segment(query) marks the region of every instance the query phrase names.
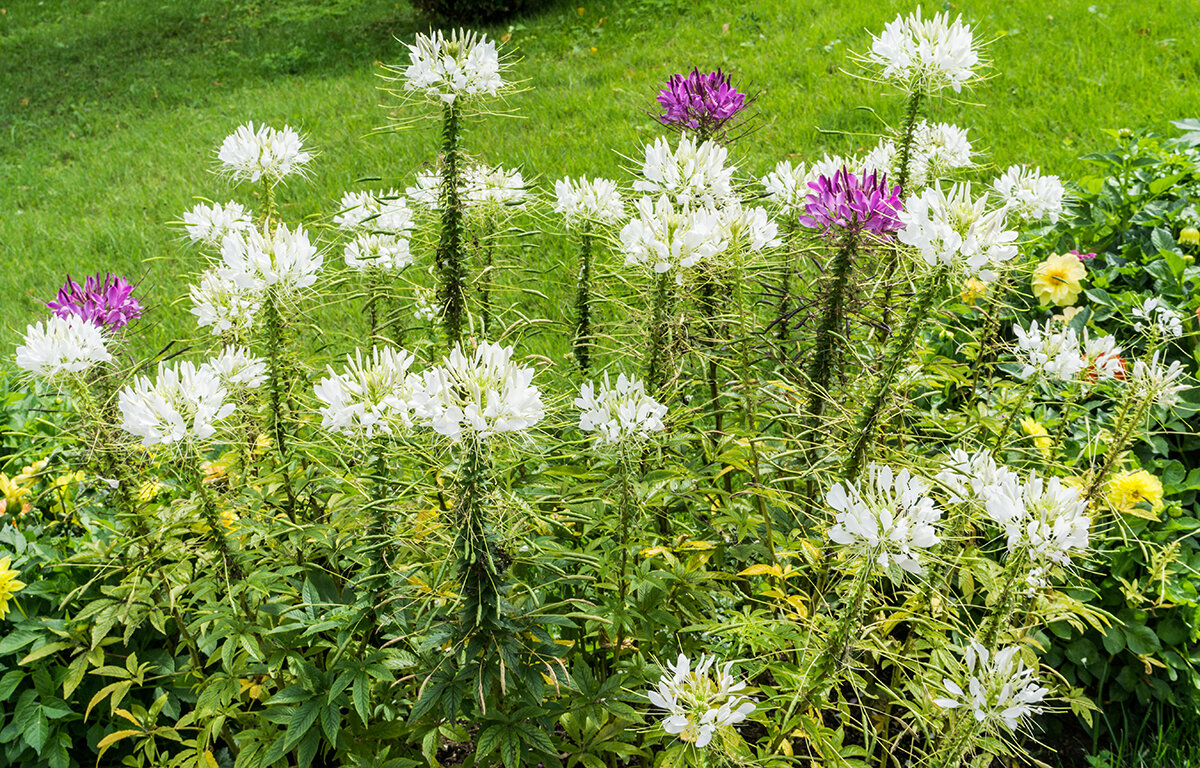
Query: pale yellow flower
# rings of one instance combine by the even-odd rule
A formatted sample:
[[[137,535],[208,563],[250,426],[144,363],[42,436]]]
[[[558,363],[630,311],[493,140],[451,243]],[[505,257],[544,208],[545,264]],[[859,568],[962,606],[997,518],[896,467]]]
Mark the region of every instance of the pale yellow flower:
[[[963,303],[972,306],[976,306],[977,300],[986,294],[987,284],[977,278],[971,277],[966,280],[960,294],[960,298]]]
[[[0,620],[7,615],[9,609],[8,602],[18,592],[27,585],[17,579],[19,572],[10,568],[10,557],[0,558]]]
[[[1086,277],[1086,269],[1077,256],[1068,253],[1052,255],[1036,268],[1031,281],[1034,294],[1042,305],[1069,306],[1074,305],[1082,289],[1080,281]]]
[[[148,503],[154,501],[162,491],[166,489],[166,485],[155,479],[144,481],[135,492],[135,496],[136,500],[142,503]]]
[[[1020,422],[1024,434],[1032,438],[1034,444],[1038,451],[1044,455],[1048,455],[1052,446],[1052,441],[1046,428],[1040,423],[1033,419],[1028,417],[1023,417]]]
[[[1148,503],[1154,513],[1151,519],[1157,519],[1162,505],[1164,491],[1160,480],[1145,470],[1121,472],[1107,482],[1107,498],[1114,508],[1124,513],[1147,517],[1145,510],[1139,510],[1138,506],[1143,502]]]

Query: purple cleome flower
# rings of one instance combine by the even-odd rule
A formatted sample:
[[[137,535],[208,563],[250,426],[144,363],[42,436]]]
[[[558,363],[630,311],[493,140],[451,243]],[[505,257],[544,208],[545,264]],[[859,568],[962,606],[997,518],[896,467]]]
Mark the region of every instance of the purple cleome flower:
[[[1079,251],[1075,249],[1071,249],[1069,253],[1076,256],[1082,263],[1096,258],[1097,254],[1093,252],[1085,253]]]
[[[808,186],[816,191],[807,195],[805,209],[806,215],[799,217],[801,226],[828,232],[837,229],[866,230],[882,238],[889,238],[904,225],[897,217],[903,207],[899,197],[900,186],[888,188],[886,175],[864,172],[861,179],[843,167],[831,178],[824,175]]]
[[[671,76],[666,87],[657,95],[657,100],[666,112],[659,117],[664,123],[688,128],[707,138],[719,132],[725,124],[746,107],[746,96],[735,89],[730,83],[730,78],[719,69],[715,72],[703,74],[697,68],[687,75],[677,74]]]
[[[96,326],[117,328],[125,326],[128,322],[141,316],[143,309],[138,299],[132,296],[133,286],[123,278],[109,273],[87,277],[82,287],[69,276],[55,299],[47,304],[56,316],[63,318],[77,316]]]

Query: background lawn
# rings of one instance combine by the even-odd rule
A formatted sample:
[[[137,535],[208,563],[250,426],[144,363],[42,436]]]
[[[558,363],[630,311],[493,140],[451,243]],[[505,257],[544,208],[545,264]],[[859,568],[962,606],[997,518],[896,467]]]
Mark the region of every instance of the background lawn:
[[[320,152],[308,182],[293,183],[282,194],[289,220],[332,216],[341,193],[366,176],[403,189],[416,168],[433,158],[435,124],[427,121],[398,134],[370,134],[390,120],[377,63],[406,59],[400,42],[425,26],[405,3],[379,0],[197,0],[15,1],[0,13],[0,186],[1,326],[8,349],[65,277],[109,269],[139,280],[154,310],[139,329],[146,350],[195,333],[183,296],[201,260],[169,225],[200,196],[224,202],[236,194],[212,172],[220,139],[245,120],[297,126]],[[508,34],[522,59],[512,71],[529,85],[510,100],[522,119],[493,119],[471,126],[466,147],[489,162],[519,167],[551,194],[553,180],[565,174],[612,174],[661,130],[649,114],[658,85],[677,70],[724,67],[742,89],[758,93],[756,132],[733,147],[738,166],[757,177],[786,157],[810,159],[824,152],[859,152],[871,146],[885,122],[898,122],[902,105],[896,95],[858,78],[850,53],[867,49],[870,34],[912,3],[851,1],[838,3],[639,0],[579,6],[560,2],[490,34]],[[1110,145],[1106,130],[1129,126],[1170,130],[1167,121],[1193,115],[1200,70],[1192,17],[1170,0],[1116,3],[1016,1],[945,4],[990,39],[991,77],[957,102],[935,101],[934,117],[968,126],[982,160],[1000,166],[1023,161],[1070,179],[1086,169],[1079,156]],[[571,278],[563,238],[526,238],[522,259],[548,292]],[[358,311],[326,309],[322,318],[354,331]],[[247,189],[235,198],[253,204]]]

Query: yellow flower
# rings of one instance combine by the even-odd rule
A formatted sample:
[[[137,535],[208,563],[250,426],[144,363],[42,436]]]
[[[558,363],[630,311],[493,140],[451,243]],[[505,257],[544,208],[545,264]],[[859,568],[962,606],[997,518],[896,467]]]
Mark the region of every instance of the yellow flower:
[[[1139,515],[1138,506],[1143,502],[1148,503],[1154,513],[1151,519],[1158,519],[1158,511],[1162,508],[1163,487],[1159,479],[1145,470],[1123,472],[1113,477],[1107,484],[1107,497],[1113,507],[1124,513],[1145,517],[1149,516],[1143,509]]]
[[[1080,281],[1086,277],[1086,269],[1077,256],[1068,253],[1052,255],[1036,268],[1031,281],[1034,294],[1042,305],[1070,306],[1074,304],[1082,289]]]
[[[27,485],[23,485],[18,482],[20,476],[11,480],[4,474],[0,472],[0,490],[4,494],[5,510],[11,509],[14,515],[23,508],[25,498],[32,494],[32,489]]]
[[[1069,325],[1075,316],[1085,310],[1081,307],[1065,307],[1062,313],[1051,316],[1051,322],[1060,322],[1064,325]]]
[[[987,286],[982,280],[974,277],[967,279],[960,294],[960,298],[962,302],[970,306],[975,306],[978,299],[984,296]]]
[[[1034,444],[1038,451],[1044,455],[1048,455],[1052,445],[1052,441],[1046,428],[1041,424],[1033,419],[1028,417],[1023,417],[1020,422],[1023,432],[1028,436],[1032,437]]]
[[[221,511],[220,516],[222,524],[231,532],[235,530],[236,526],[236,522],[239,518],[231,508],[227,508]]]
[[[142,503],[148,503],[154,501],[158,496],[166,487],[163,483],[155,479],[143,482],[138,488],[135,493],[136,500]]]
[[[10,557],[0,558],[0,619],[4,618],[8,612],[8,601],[18,592],[27,585],[17,579],[18,571],[10,569]]]

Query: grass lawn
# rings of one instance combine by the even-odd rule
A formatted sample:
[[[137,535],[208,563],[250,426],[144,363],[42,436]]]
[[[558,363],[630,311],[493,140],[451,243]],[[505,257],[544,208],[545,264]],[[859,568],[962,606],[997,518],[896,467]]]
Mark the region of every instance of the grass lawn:
[[[371,133],[390,120],[377,62],[398,62],[406,54],[399,42],[424,26],[405,3],[379,0],[280,1],[210,0],[163,4],[146,0],[80,0],[69,4],[12,0],[0,15],[0,157],[2,326],[7,349],[65,277],[109,269],[137,279],[154,310],[140,328],[147,349],[195,334],[183,296],[201,260],[169,225],[200,196],[222,201],[236,195],[212,170],[220,140],[245,120],[296,126],[320,152],[309,181],[290,185],[283,193],[286,217],[327,221],[341,193],[366,176],[401,188],[432,155],[436,140],[433,121],[389,136]],[[757,176],[784,158],[866,150],[887,122],[897,123],[902,105],[896,95],[857,77],[851,53],[867,49],[870,34],[912,4],[893,2],[798,3],[782,0],[735,4],[706,0],[609,1],[593,5],[557,4],[502,29],[523,58],[513,70],[529,87],[510,98],[521,119],[493,119],[470,126],[466,147],[486,161],[520,167],[547,192],[562,174],[612,175],[661,130],[650,115],[656,88],[672,72],[721,66],[735,75],[735,84],[758,94],[756,131],[732,149],[740,168]],[[990,78],[958,101],[936,101],[932,117],[968,126],[985,163],[1027,162],[1069,179],[1086,171],[1079,157],[1111,143],[1105,129],[1145,126],[1168,132],[1168,120],[1191,116],[1200,76],[1200,52],[1191,44],[1193,18],[1169,0],[1133,3],[1016,1],[946,4],[989,39]],[[571,278],[562,237],[526,237],[520,259],[552,297]],[[357,310],[323,309],[321,317],[354,331]],[[553,320],[562,314],[556,301],[544,311]],[[254,203],[242,189],[236,199]]]

